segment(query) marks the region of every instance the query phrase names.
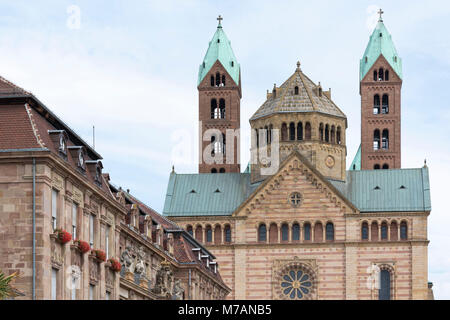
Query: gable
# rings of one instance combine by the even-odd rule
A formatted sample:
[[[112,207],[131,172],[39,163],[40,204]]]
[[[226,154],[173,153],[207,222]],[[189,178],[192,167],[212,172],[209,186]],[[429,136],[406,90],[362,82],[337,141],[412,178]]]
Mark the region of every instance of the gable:
[[[285,160],[276,174],[269,178],[259,186],[247,200],[246,199],[232,215],[236,217],[247,217],[256,211],[269,211],[276,206],[276,211],[281,211],[286,210],[287,215],[300,212],[304,209],[315,210],[322,213],[324,209],[330,209],[337,210],[340,214],[351,213],[358,213],[358,209],[350,202],[302,156],[298,152],[294,152],[290,157]],[[302,204],[297,208],[292,207],[290,203],[290,195],[295,192],[301,193],[302,199]]]
[[[379,70],[380,66],[381,67],[385,70],[389,70],[389,81],[383,81],[380,83],[397,82],[402,81],[401,77],[397,74],[397,71],[393,68],[392,67],[384,56],[385,55],[381,54],[367,71],[364,77],[361,82],[369,82],[373,83],[373,70]]]

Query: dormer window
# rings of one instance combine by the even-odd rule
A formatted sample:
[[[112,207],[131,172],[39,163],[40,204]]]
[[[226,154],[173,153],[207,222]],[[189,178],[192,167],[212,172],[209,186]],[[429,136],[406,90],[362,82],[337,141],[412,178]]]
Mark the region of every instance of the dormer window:
[[[82,146],[70,146],[66,148],[70,151],[70,152],[75,163],[76,163],[77,167],[83,171],[87,170],[86,169],[86,163],[84,147]]]
[[[101,161],[91,160],[86,160],[85,163],[86,164],[89,171],[94,179],[94,182],[98,184],[100,187],[102,184],[102,172],[103,166]]]
[[[80,152],[78,154],[78,165],[79,167],[84,169],[85,167],[85,163],[84,154],[80,148]]]
[[[64,156],[64,159],[67,155],[67,142],[68,138],[67,133],[63,130],[48,130],[49,136],[50,134],[51,139],[54,143],[56,148],[60,154]]]
[[[66,139],[64,135],[62,134],[60,135],[59,144],[59,151],[64,154],[66,154]]]

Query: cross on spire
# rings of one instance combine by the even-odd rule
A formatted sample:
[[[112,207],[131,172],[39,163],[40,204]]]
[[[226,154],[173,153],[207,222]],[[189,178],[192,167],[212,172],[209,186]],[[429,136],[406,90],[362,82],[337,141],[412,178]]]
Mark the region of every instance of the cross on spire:
[[[218,27],[221,27],[221,22],[223,19],[220,14],[217,19],[219,22]]]
[[[380,8],[378,12],[379,16],[380,16],[379,21],[379,22],[383,22],[382,16],[384,13],[384,11]]]

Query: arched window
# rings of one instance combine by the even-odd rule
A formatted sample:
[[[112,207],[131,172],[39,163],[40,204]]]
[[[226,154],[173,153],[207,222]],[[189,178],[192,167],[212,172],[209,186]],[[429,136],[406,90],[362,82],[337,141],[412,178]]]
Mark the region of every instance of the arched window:
[[[334,241],[334,227],[333,223],[330,222],[326,224],[326,240],[329,241]]]
[[[267,231],[266,226],[265,224],[261,224],[258,229],[258,241],[261,242],[266,242],[267,240]]]
[[[216,174],[217,173],[217,169],[216,168],[212,168],[214,169],[211,169],[211,173]]]
[[[373,144],[373,148],[375,151],[380,149],[380,130],[376,129],[374,132]]]
[[[379,240],[378,233],[378,224],[377,222],[373,222],[371,226],[371,240],[373,241],[377,241]]]
[[[306,241],[310,241],[311,239],[311,227],[310,223],[305,223],[304,226],[304,233],[303,231],[304,236],[304,240]]]
[[[386,170],[389,169],[389,165],[388,164],[384,164],[382,168],[382,169]]]
[[[290,141],[294,141],[295,139],[295,134],[296,128],[295,130],[295,125],[292,121],[289,126],[289,139]]]
[[[303,127],[302,122],[299,122],[297,125],[297,140],[299,141],[303,140]]]
[[[335,127],[336,126],[332,125],[330,135],[331,136],[330,139],[331,143],[336,143],[335,136]]]
[[[221,227],[220,225],[216,225],[215,229],[214,230],[214,243],[216,244],[220,244],[222,239],[220,238],[222,238],[222,234]]]
[[[305,140],[311,140],[311,124],[308,122],[306,122],[305,127]]]
[[[388,114],[389,112],[389,96],[386,94],[384,94],[382,98],[382,111],[381,109],[382,114]]]
[[[325,126],[325,142],[327,142],[328,144],[329,140],[329,136],[330,132],[329,130],[329,126],[327,123]]]
[[[192,237],[193,235],[193,227],[190,225],[188,225],[186,230]]]
[[[219,105],[220,113],[219,118],[221,119],[225,119],[225,110],[226,112],[225,103],[225,98],[224,100],[223,98],[219,100]]]
[[[322,223],[318,222],[314,224],[314,242],[323,242],[323,228]]]
[[[225,168],[220,168],[219,173],[225,173],[226,172]]]
[[[341,144],[342,143],[341,138],[341,128],[342,127],[338,126],[336,134],[336,138],[337,144]]]
[[[368,224],[369,223],[365,222],[362,224],[361,233],[361,239],[364,240],[368,240],[369,238],[369,233],[368,228],[369,230]]]
[[[224,242],[229,243],[231,242],[231,229],[230,225],[226,225],[224,231]]]
[[[385,73],[385,81],[389,81],[389,70],[386,70]]]
[[[378,80],[378,74],[377,70],[374,70],[373,76],[373,80],[376,81]]]
[[[226,82],[226,79],[225,75],[222,75],[222,86],[225,86]]]
[[[277,243],[278,241],[278,226],[274,223],[273,222],[270,226],[269,231],[269,242],[272,243]]]
[[[217,107],[217,100],[215,99],[211,99],[211,119],[218,119],[219,117],[219,111]]]
[[[387,150],[389,149],[389,131],[386,129],[384,129],[382,135],[382,149]]]
[[[380,97],[377,93],[374,97],[374,101],[373,114],[375,115],[380,114]]]
[[[407,232],[407,223],[406,221],[402,221],[400,225],[400,236],[401,240],[406,240],[408,239]]]
[[[216,73],[216,86],[219,87],[220,85],[220,73]]]
[[[386,222],[383,222],[381,225],[381,240],[387,240],[388,238],[388,226]]]
[[[212,74],[210,79],[212,80],[210,81],[211,87],[214,87],[215,81],[214,77]]]
[[[203,231],[201,226],[197,226],[197,228],[195,230],[195,239],[200,242],[203,242]]]
[[[294,94],[297,95],[299,94],[299,88],[297,85],[294,89]]]
[[[375,164],[374,166],[374,170],[380,170],[380,165],[379,164]]]
[[[390,240],[393,241],[397,241],[398,239],[398,226],[397,222],[393,221],[390,226]]]
[[[256,133],[256,145],[258,149],[259,147],[259,129],[254,129]]]
[[[300,225],[298,223],[294,223],[292,227],[292,241],[299,241],[300,239]]]
[[[264,130],[266,137],[266,143],[268,146],[269,142],[269,136],[268,132],[269,130],[267,125],[266,127],[265,125]]]
[[[390,270],[382,269],[380,272],[380,283],[379,296],[379,300],[391,300],[391,275],[389,271]]]
[[[287,124],[285,123],[282,124],[281,133],[281,140],[283,141],[287,141]]]
[[[212,144],[211,152],[211,156],[214,156],[216,152],[216,137],[213,135],[211,138],[211,146]]]
[[[273,125],[271,124],[269,125],[268,138],[269,144],[273,143],[272,142],[272,137]]]
[[[323,141],[324,139],[324,128],[323,123],[320,123],[319,128],[319,137],[320,141]]]
[[[210,225],[209,224],[206,228],[205,233],[206,238],[206,242],[208,243],[212,242],[212,229]]]
[[[286,223],[282,225],[281,230],[282,241],[289,241],[289,228],[288,223],[287,225]]]
[[[379,81],[384,81],[384,69],[382,68],[380,68],[378,73],[379,79]]]

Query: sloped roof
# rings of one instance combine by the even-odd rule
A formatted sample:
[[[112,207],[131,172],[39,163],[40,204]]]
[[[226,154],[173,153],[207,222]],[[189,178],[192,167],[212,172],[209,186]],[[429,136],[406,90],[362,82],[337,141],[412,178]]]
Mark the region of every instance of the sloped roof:
[[[250,119],[250,121],[276,113],[309,112],[318,112],[344,118],[346,118],[345,114],[334,103],[325,93],[320,94],[319,91],[320,86],[317,85],[306,76],[302,71],[300,67],[300,62],[296,65],[298,66],[293,75],[278,88],[276,88],[276,94],[269,94],[267,99],[264,103],[255,113]],[[298,87],[298,94],[295,94],[295,87]]]
[[[358,171],[347,171],[346,182],[327,179],[337,190],[361,212],[417,212],[431,210],[429,177],[427,167],[417,169],[370,170]],[[220,216],[231,215],[257,188],[260,184],[250,184],[250,175],[246,173],[202,174],[181,174],[172,173],[170,177],[163,214],[170,216]],[[216,189],[220,189],[221,193],[215,193]],[[192,189],[196,193],[191,193]]]
[[[249,196],[254,189],[250,184],[250,173],[244,173],[201,174],[176,174],[174,171],[170,176],[166,196],[163,214],[169,216],[194,216],[217,215],[231,215],[236,208]]]
[[[402,73],[402,61],[397,52],[393,42],[392,37],[389,33],[384,24],[380,19],[377,25],[371,36],[363,57],[360,62],[360,81],[364,78],[370,69],[381,55],[385,56],[384,57],[399,77],[401,79],[403,78]]]
[[[219,61],[237,85],[239,85],[240,69],[240,64],[238,63],[231,46],[231,42],[230,42],[222,28],[221,24],[219,24],[215,33],[212,39],[209,43],[208,49],[202,63],[199,68],[198,85],[201,83],[212,67],[216,61]]]
[[[330,180],[330,182],[362,212],[418,212],[431,210],[430,189],[428,167],[416,169],[371,170],[353,171],[347,171],[347,175],[346,182]]]

